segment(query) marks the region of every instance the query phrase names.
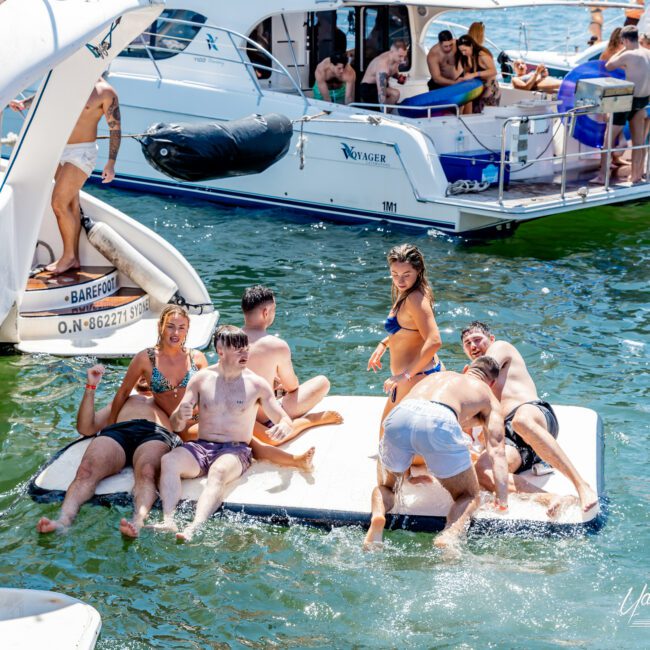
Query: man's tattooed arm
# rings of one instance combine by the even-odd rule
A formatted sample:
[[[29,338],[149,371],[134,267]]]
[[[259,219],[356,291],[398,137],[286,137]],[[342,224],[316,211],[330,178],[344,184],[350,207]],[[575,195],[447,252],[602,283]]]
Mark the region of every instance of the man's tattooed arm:
[[[108,159],[115,161],[117,157],[118,152],[121,142],[121,118],[118,99],[115,95],[105,112],[105,116],[109,127],[110,136],[109,141],[109,154]]]
[[[388,76],[386,72],[381,72],[377,74],[377,84],[379,103],[384,105],[386,102],[386,89],[388,82]]]

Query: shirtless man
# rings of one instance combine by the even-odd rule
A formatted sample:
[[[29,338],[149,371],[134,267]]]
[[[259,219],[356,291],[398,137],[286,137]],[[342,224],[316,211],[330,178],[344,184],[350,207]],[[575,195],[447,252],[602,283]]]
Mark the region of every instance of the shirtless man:
[[[313,87],[314,98],[341,104],[350,104],[354,98],[356,75],[355,71],[349,63],[346,53],[335,53],[319,63],[315,70],[315,83]]]
[[[182,531],[176,534],[177,540],[190,541],[197,529],[221,506],[226,487],[244,473],[251,465],[251,452],[250,445],[259,401],[276,425],[269,430],[269,436],[279,435],[285,437],[291,432],[291,420],[278,404],[268,382],[247,368],[249,349],[248,336],[240,329],[226,324],[217,330],[214,341],[219,360],[217,364],[202,369],[190,379],[183,399],[171,416],[173,431],[182,431],[193,414],[194,405],[199,405],[199,439],[185,443],[166,456],[162,462],[160,488],[163,511],[163,523],[153,527],[160,530],[177,531],[173,516],[181,494],[181,479],[207,475],[207,483],[197,502],[194,521]]]
[[[527,72],[527,64],[521,59],[517,59],[513,63],[515,74],[512,78],[512,84],[514,88],[522,90],[535,91],[550,93],[557,93],[563,81],[549,76],[548,70],[544,64],[539,64],[533,72]]]
[[[291,432],[285,437],[270,436],[266,429],[272,425],[263,408],[259,409],[254,432],[255,437],[267,443],[275,446],[294,438],[306,429],[317,425],[340,424],[343,420],[339,413],[332,411],[309,413],[329,392],[330,383],[326,376],[318,375],[300,384],[292,364],[290,347],[285,341],[267,331],[273,324],[276,312],[276,305],[273,290],[259,285],[245,289],[241,304],[245,322],[243,330],[248,337],[250,348],[248,368],[265,379],[272,387],[278,382],[284,394],[280,402],[283,409],[293,420]]]
[[[432,47],[427,55],[427,63],[431,77],[428,83],[429,90],[433,90],[458,83],[461,71],[456,61],[456,44],[452,34],[449,30],[443,30],[438,35],[438,43]]]
[[[97,156],[97,127],[101,117],[105,116],[110,132],[108,160],[102,172],[102,183],[109,183],[115,176],[114,167],[121,141],[121,126],[119,105],[116,91],[101,77],[95,84],[94,88],[68,140],[55,175],[55,183],[52,196],[51,205],[57,220],[63,243],[63,251],[60,258],[45,268],[54,274],[61,274],[71,269],[79,268],[79,240],[81,228],[81,217],[79,199],[79,192],[94,169]],[[10,102],[10,107],[14,110],[24,110],[33,101],[33,97],[26,100]]]
[[[132,465],[134,472],[134,514],[131,521],[121,520],[119,529],[126,536],[136,538],[157,496],[156,483],[162,456],[182,441],[172,432],[169,420],[165,413],[154,404],[153,397],[147,396],[148,386],[139,382],[136,388],[140,394],[129,397],[119,413],[116,424],[107,426],[110,413],[110,404],[96,413],[94,399],[96,388],[100,383],[105,370],[102,365],[95,365],[87,370],[87,384],[77,417],[77,429],[82,436],[93,436],[99,431],[86,450],[74,479],[67,491],[58,517],[54,521],[42,516],[37,525],[37,532],[44,533],[66,530],[73,522],[81,506],[94,496],[96,487],[102,479],[117,473],[127,465]]]
[[[550,404],[539,399],[535,385],[527,369],[524,359],[512,344],[504,341],[496,341],[488,326],[475,320],[461,332],[461,341],[466,355],[473,360],[483,355],[489,355],[497,361],[500,369],[498,378],[492,388],[505,416],[506,457],[509,472],[515,475],[513,490],[517,488],[517,474],[529,469],[542,459],[569,478],[576,488],[583,511],[587,512],[598,503],[598,497],[594,491],[579,474],[556,440],[559,427],[557,419]],[[477,460],[476,469],[482,486],[491,490],[495,488],[487,457],[483,455]]]
[[[406,61],[407,53],[407,47],[404,40],[395,40],[389,51],[380,54],[371,61],[365,73],[360,86],[360,99],[361,103],[378,104],[396,104],[399,100],[400,94],[399,90],[388,85],[389,78],[398,74],[400,65]]]
[[[639,46],[638,31],[635,26],[630,25],[621,29],[621,37],[624,49],[612,56],[605,64],[606,70],[613,70],[617,68],[624,68],[626,80],[634,83],[634,94],[630,112],[614,113],[611,140],[612,144],[616,142],[626,123],[629,122],[632,142],[633,147],[643,145],[645,141],[646,110],[650,97],[650,50]],[[629,180],[633,183],[643,182],[645,151],[641,149],[633,149],[631,173]],[[605,152],[601,156],[601,167],[598,176],[591,181],[595,183],[604,183],[607,161],[607,156]],[[609,141],[610,136],[606,135],[605,144]]]
[[[495,478],[496,490],[495,507],[503,511],[508,508],[507,470],[504,447],[504,426],[499,403],[490,389],[499,375],[499,366],[492,358],[484,356],[475,359],[464,374],[446,371],[430,375],[421,380],[389,415],[384,422],[384,435],[379,448],[378,486],[372,492],[370,528],[365,538],[364,547],[369,550],[381,544],[386,514],[394,505],[398,480],[410,467],[413,458],[417,453],[423,457],[429,470],[454,499],[444,529],[434,542],[437,547],[457,552],[458,544],[469,523],[469,518],[479,505],[479,485],[468,447],[469,443],[461,428],[480,426],[484,431],[488,454]]]

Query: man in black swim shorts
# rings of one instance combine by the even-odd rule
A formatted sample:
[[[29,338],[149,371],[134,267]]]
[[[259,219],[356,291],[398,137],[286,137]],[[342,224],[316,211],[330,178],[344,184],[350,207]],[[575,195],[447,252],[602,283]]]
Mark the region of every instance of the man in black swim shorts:
[[[36,527],[39,533],[47,533],[67,529],[75,519],[81,506],[93,497],[97,486],[101,480],[119,472],[126,466],[133,466],[135,482],[133,490],[134,506],[134,515],[131,521],[122,518],[119,529],[126,536],[136,538],[157,496],[156,485],[162,456],[181,443],[177,435],[172,433],[168,417],[154,403],[153,398],[148,394],[148,386],[139,383],[137,387],[139,394],[130,397],[120,411],[115,424],[106,427],[110,414],[110,404],[95,413],[94,395],[104,373],[104,366],[96,365],[87,370],[87,382],[77,417],[78,432],[85,436],[96,436],[87,447],[74,479],[68,489],[58,517],[54,521],[42,516]]]
[[[528,371],[524,359],[513,345],[505,341],[495,339],[487,325],[475,320],[461,332],[461,341],[466,355],[472,360],[487,354],[498,362],[500,369],[499,376],[491,388],[501,404],[502,411],[508,414],[505,419],[506,455],[509,471],[512,475],[510,489],[520,492],[531,492],[532,485],[517,475],[530,468],[540,457],[563,474],[574,484],[584,512],[588,511],[599,502],[597,494],[580,475],[556,440],[558,433],[557,419],[549,404],[539,399],[536,387]],[[485,489],[492,489],[492,480],[488,459],[481,455],[476,464],[476,469],[479,481]]]

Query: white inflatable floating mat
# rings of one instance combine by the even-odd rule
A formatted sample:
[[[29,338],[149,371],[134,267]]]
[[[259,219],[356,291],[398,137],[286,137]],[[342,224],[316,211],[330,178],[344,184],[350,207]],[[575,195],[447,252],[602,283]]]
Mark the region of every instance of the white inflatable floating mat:
[[[303,523],[326,526],[369,525],[371,491],[376,484],[376,465],[378,441],[378,423],[385,403],[382,397],[329,396],[319,405],[318,410],[338,410],[344,418],[344,424],[312,428],[282,448],[295,453],[300,453],[315,445],[314,472],[310,474],[257,461],[227,492],[223,509],[268,519],[276,523]],[[472,527],[510,532],[575,533],[600,528],[604,518],[597,507],[584,514],[578,506],[567,508],[559,518],[550,520],[543,506],[512,496],[509,511],[501,515],[492,508],[488,498],[474,516]],[[558,441],[582,476],[603,496],[603,440],[601,419],[593,410],[572,406],[554,406],[560,423]],[[404,485],[386,527],[425,531],[436,531],[442,529],[451,501],[450,495],[437,482],[425,485]],[[36,476],[30,484],[30,494],[39,501],[61,498],[74,476],[90,439],[82,439],[74,442],[57,454]],[[121,473],[103,480],[97,487],[95,501],[102,503],[129,502],[133,483],[132,468],[125,468]],[[526,479],[547,491],[563,495],[576,495],[573,484],[557,471],[538,477],[529,472],[522,474]],[[205,479],[192,479],[183,482],[183,500],[196,501]]]
[[[94,648],[101,628],[101,618],[98,612],[91,606],[67,595],[42,590],[2,588],[0,592],[0,636],[2,647],[13,650],[32,650],[45,647],[49,650],[90,650]]]

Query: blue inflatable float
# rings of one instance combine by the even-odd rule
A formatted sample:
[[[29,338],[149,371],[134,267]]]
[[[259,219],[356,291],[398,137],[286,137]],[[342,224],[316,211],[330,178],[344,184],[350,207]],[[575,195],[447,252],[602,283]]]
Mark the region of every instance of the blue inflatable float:
[[[559,105],[559,112],[566,112],[574,108],[575,102],[575,89],[579,80],[601,77],[611,77],[619,79],[625,79],[625,73],[621,68],[610,71],[606,70],[604,61],[589,61],[574,68],[565,76],[558,93]],[[576,118],[573,137],[581,143],[590,147],[603,148],[606,126],[606,122],[596,120],[594,115],[582,115]]]
[[[400,107],[412,107],[446,105],[454,104],[461,106],[480,97],[484,89],[482,82],[478,79],[470,79],[472,80],[463,81],[456,84],[410,97],[406,99],[399,104]],[[398,108],[398,114],[403,117],[417,118],[418,119],[428,117],[427,110],[415,110]],[[432,111],[430,116],[435,116],[447,113],[450,109],[442,109],[439,111]]]

